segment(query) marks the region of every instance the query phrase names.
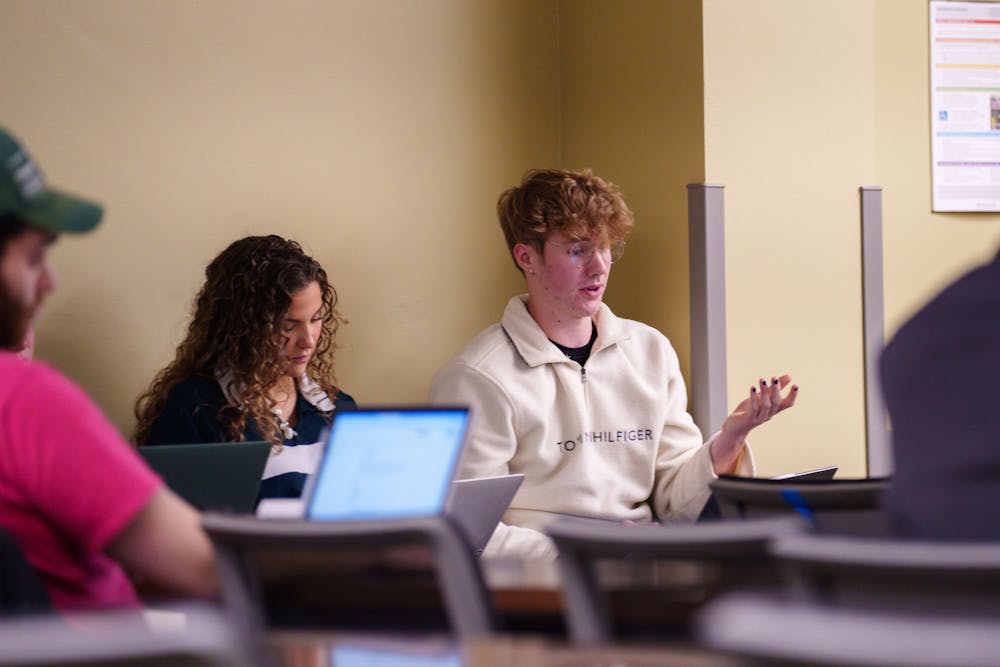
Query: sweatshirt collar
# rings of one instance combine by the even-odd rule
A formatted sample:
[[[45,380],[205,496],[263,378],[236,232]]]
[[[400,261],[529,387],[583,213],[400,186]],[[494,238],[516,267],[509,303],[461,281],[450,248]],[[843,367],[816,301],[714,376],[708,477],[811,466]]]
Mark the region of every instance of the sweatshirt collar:
[[[556,363],[569,361],[565,355],[553,344],[527,310],[528,294],[511,297],[506,307],[500,324],[507,333],[521,357],[528,365],[533,367],[548,363]],[[602,303],[596,317],[598,335],[591,352],[592,356],[602,349],[618,343],[627,338],[627,334],[621,320],[617,318],[606,304]]]

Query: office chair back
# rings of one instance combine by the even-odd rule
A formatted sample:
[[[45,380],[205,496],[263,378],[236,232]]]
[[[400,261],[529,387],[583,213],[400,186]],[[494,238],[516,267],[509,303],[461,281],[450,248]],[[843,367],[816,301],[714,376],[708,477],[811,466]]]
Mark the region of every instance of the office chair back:
[[[422,612],[410,606],[405,587],[417,581],[426,583],[428,571],[407,567],[408,549],[431,555],[428,566],[452,633],[462,637],[488,634],[496,628],[492,607],[479,567],[469,546],[456,527],[443,517],[426,517],[395,520],[336,522],[268,520],[210,513],[203,515],[203,525],[216,547],[218,568],[225,604],[250,631],[273,624],[303,623],[304,617],[287,608],[296,605],[295,593],[282,597],[282,590],[303,592],[321,605],[336,606],[337,602],[369,605],[347,610],[347,614],[325,616],[311,613],[312,622],[336,627],[356,621],[368,624],[391,624],[402,615]],[[390,584],[390,595],[382,597],[363,586],[376,581]],[[356,584],[360,592],[348,601],[337,588],[354,589]]]
[[[703,580],[704,587],[697,596],[698,602],[717,592],[735,586],[771,583],[772,575],[767,563],[769,543],[775,536],[802,530],[805,522],[798,517],[786,516],[747,521],[717,521],[685,525],[641,526],[562,519],[545,528],[559,551],[558,564],[562,579],[565,617],[570,639],[576,643],[590,645],[610,642],[616,634],[609,600],[603,589],[598,566],[602,560],[611,560],[626,567],[637,567],[640,561],[671,561],[672,570],[698,577],[692,568],[684,569],[681,563],[709,564],[719,566],[720,578]]]
[[[909,613],[982,615],[1000,618],[1000,542],[960,543],[911,541],[844,536],[802,534],[783,536],[773,543],[771,550],[784,576],[788,594],[791,598],[822,604],[905,611]]]
[[[889,478],[842,479],[792,482],[771,479],[726,477],[711,481],[710,486],[723,518],[742,519],[792,513],[797,513],[804,517],[818,532],[876,536],[888,535],[888,523],[882,505],[882,500]]]
[[[52,605],[46,589],[37,573],[27,560],[20,546],[7,531],[0,528],[0,617],[7,618],[52,612]]]
[[[768,666],[793,665],[891,667],[938,667],[942,665],[957,667],[993,667],[1000,652],[1000,620],[959,615],[930,617],[890,611],[880,611],[838,607],[786,600],[770,596],[735,593],[718,597],[700,611],[696,624],[699,643],[742,659],[742,664]]]
[[[254,666],[260,664],[257,654],[243,650],[244,643],[218,609],[201,605],[172,608],[183,621],[177,627],[152,629],[139,611],[98,611],[74,612],[72,620],[56,615],[37,616],[6,621],[0,624],[0,667],[234,667],[238,665]]]

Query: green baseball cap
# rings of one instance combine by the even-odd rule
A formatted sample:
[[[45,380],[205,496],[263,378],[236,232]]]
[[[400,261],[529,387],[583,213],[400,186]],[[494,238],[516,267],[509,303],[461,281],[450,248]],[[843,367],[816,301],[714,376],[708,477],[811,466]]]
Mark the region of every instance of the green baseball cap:
[[[100,205],[47,186],[44,176],[32,158],[16,138],[0,126],[0,220],[9,216],[51,231],[77,233],[89,231],[97,225],[104,213]]]

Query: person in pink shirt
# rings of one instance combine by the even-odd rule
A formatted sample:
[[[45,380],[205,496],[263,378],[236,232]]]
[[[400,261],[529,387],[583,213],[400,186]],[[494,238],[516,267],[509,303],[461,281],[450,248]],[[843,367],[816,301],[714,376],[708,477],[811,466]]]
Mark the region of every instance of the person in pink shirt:
[[[21,357],[29,360],[33,359],[34,355],[35,338],[34,327],[30,326],[24,337],[17,347],[13,350],[18,353]]]
[[[62,232],[79,233],[94,229],[104,213],[99,205],[48,187],[40,170],[17,139],[0,127],[0,526],[14,538],[46,587],[53,606],[59,610],[137,606],[141,603],[133,581],[146,589],[182,597],[214,597],[217,593],[213,549],[200,525],[198,512],[169,490],[143,462],[83,391],[57,371],[19,355],[43,300],[57,285],[47,252]]]

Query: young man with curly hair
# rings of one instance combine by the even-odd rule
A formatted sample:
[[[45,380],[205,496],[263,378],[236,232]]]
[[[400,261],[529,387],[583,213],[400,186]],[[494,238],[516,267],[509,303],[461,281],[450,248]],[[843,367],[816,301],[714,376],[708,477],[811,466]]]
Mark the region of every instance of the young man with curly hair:
[[[46,586],[51,602],[58,609],[137,606],[140,600],[126,572],[142,580],[145,586],[183,596],[213,596],[217,588],[211,544],[200,526],[198,513],[165,487],[78,386],[44,364],[32,362],[10,351],[21,349],[43,300],[57,285],[48,252],[61,233],[83,233],[97,226],[103,211],[97,204],[49,188],[33,160],[13,136],[0,128],[0,525],[14,538]]]
[[[617,317],[602,301],[613,263],[621,259],[634,219],[618,188],[587,171],[535,170],[501,195],[496,209],[513,262],[526,280],[527,293],[510,299],[500,322],[486,329],[436,375],[430,392],[435,403],[470,403],[475,412],[474,430],[460,469],[465,478],[524,472],[523,484],[486,549],[484,555],[508,554],[540,559],[555,557],[554,545],[543,533],[544,525],[561,514],[635,521],[697,518],[709,496],[708,483],[720,473],[752,474],[753,464],[745,439],[751,429],[794,404],[797,392],[787,375],[760,381],[727,419],[720,431],[705,442],[687,411],[687,397],[676,354],[663,334],[646,325]]]

